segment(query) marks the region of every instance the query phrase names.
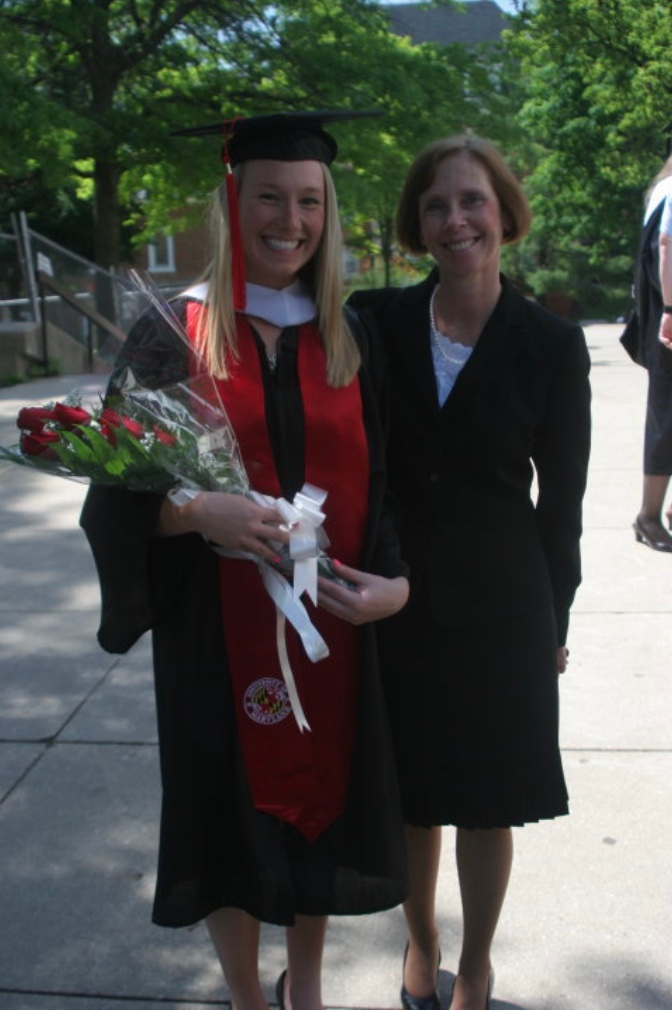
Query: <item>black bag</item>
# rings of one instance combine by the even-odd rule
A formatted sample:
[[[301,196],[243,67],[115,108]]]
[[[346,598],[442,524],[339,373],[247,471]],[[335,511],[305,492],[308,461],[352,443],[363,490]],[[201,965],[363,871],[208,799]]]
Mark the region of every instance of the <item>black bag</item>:
[[[632,361],[646,368],[646,338],[652,327],[658,326],[663,301],[660,289],[658,244],[659,240],[659,228],[665,202],[664,198],[652,213],[641,233],[635,266],[633,291],[635,303],[628,318],[625,329],[619,339]]]
[[[619,339],[622,345],[633,362],[646,368],[644,343],[642,339],[639,316],[637,308],[632,309],[624,330]]]

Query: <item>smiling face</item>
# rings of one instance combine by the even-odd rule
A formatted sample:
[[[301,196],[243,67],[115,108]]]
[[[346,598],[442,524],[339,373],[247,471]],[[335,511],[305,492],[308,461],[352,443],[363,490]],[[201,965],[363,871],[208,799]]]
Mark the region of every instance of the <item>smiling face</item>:
[[[325,213],[325,186],[322,165],[316,161],[289,162],[269,160],[253,160],[246,162],[238,193],[239,211],[247,281],[278,289],[288,286],[295,280],[299,272],[313,257],[319,248],[324,231]]]
[[[433,182],[419,197],[419,215],[420,235],[427,250],[437,263],[442,279],[455,278],[478,278],[487,283],[499,284],[499,268],[503,231],[502,215],[499,201],[485,167],[468,152],[462,151],[444,158],[439,164]]]

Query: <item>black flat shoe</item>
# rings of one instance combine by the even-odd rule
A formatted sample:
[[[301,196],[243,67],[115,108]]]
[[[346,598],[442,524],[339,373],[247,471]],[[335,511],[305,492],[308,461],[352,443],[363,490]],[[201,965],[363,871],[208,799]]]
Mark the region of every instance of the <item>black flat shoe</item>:
[[[648,523],[646,528],[644,524],[638,517],[633,524],[633,528],[637,542],[642,543],[654,550],[662,552],[668,552],[672,553],[672,536],[668,534],[660,523],[652,522]]]
[[[279,1010],[285,1010],[284,994],[287,971],[285,968],[280,975],[277,981],[275,989],[276,1000]]]
[[[437,989],[432,993],[427,996],[421,997],[417,997],[413,995],[408,991],[403,983],[403,969],[405,965],[408,952],[408,943],[407,943],[403,959],[402,976],[402,984],[400,994],[401,1003],[404,1010],[441,1010],[441,1006],[438,991],[438,965],[437,967]],[[439,951],[438,964],[440,965],[441,959],[441,955]]]

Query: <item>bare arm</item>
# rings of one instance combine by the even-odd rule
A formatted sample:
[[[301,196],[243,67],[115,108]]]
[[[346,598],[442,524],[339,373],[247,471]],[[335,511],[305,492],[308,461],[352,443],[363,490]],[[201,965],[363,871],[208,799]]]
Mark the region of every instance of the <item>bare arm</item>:
[[[262,506],[242,495],[217,492],[200,492],[194,499],[184,505],[177,506],[167,498],[162,502],[157,529],[157,535],[163,537],[192,533],[199,533],[207,539],[227,549],[251,552],[270,562],[276,559],[278,549],[270,542],[287,543],[290,534],[278,528],[284,519],[275,508]]]

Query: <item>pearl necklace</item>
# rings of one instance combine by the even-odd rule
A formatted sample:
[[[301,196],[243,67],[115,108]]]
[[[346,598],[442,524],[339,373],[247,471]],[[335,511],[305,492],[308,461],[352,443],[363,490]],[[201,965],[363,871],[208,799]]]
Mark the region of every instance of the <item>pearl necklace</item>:
[[[464,354],[459,352],[457,349],[467,346],[453,340],[441,333],[437,326],[435,314],[435,298],[440,285],[436,284],[431,296],[429,306],[430,332],[434,345],[445,362],[451,365],[460,364],[464,362]]]

